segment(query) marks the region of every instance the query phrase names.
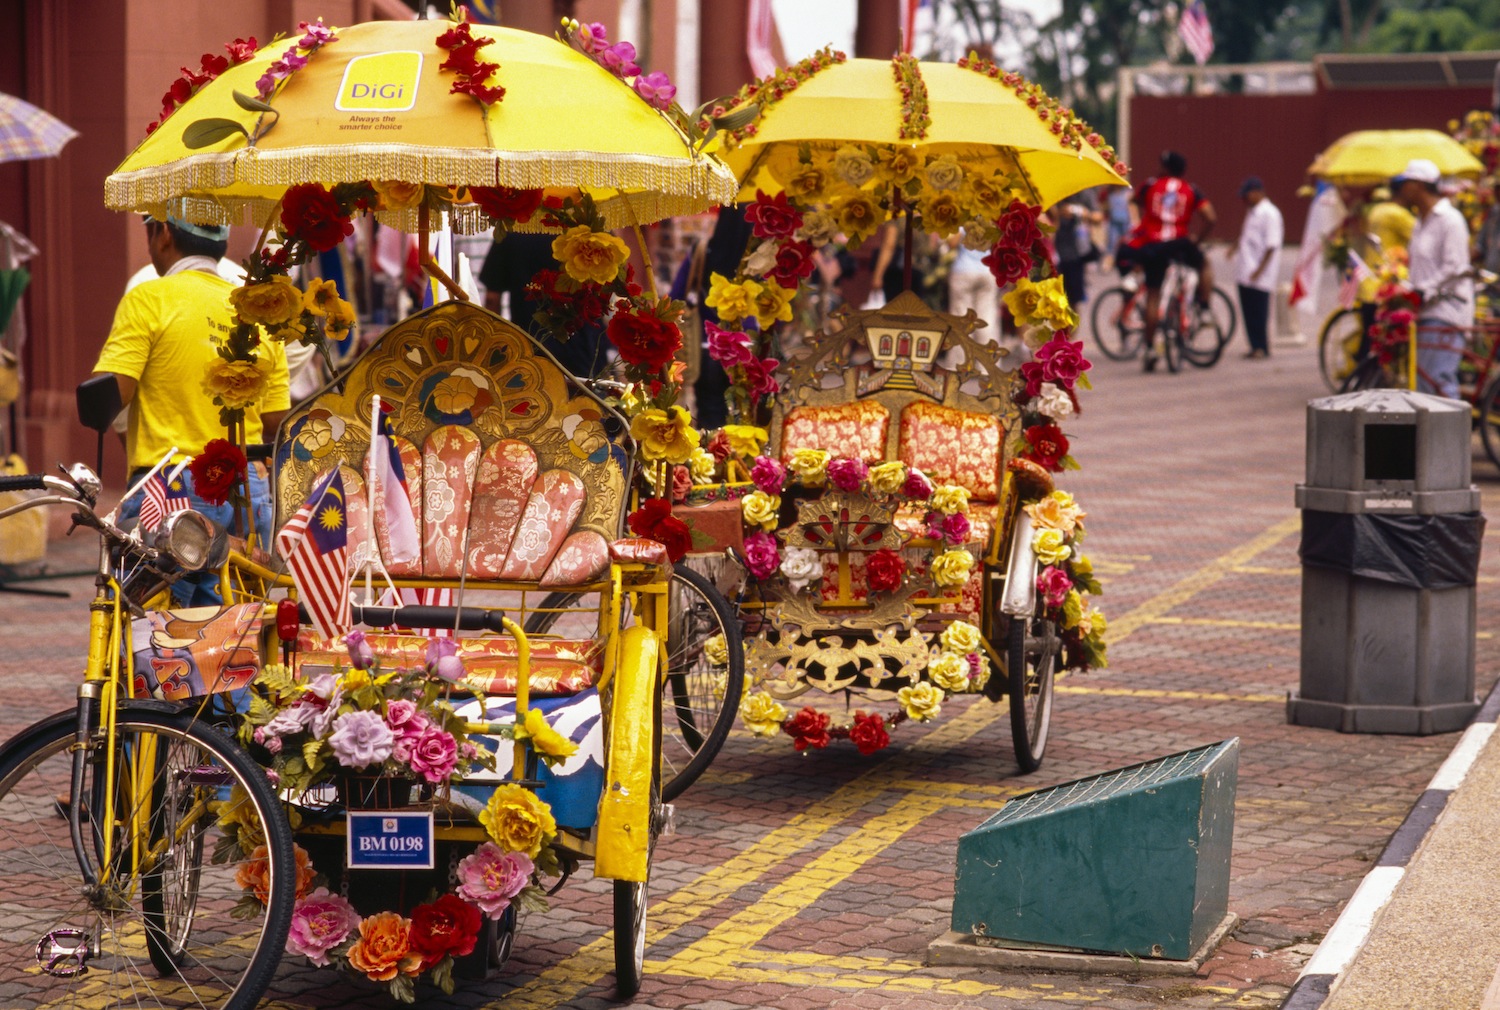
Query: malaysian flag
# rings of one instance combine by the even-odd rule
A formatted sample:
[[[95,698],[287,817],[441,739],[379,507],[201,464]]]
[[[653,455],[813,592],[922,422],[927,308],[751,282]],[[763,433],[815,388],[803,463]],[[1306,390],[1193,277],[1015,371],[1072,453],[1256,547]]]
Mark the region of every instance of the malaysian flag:
[[[1358,300],[1358,291],[1363,282],[1376,276],[1366,263],[1352,250],[1348,250],[1346,267],[1342,274],[1341,283],[1338,292],[1338,299],[1343,308],[1352,308]]]
[[[179,465],[170,475],[159,473],[153,475],[146,483],[139,513],[139,523],[142,530],[154,531],[170,514],[189,509],[191,505],[190,493],[181,474],[183,466]]]
[[[349,594],[347,590],[348,536],[344,486],[339,470],[335,468],[316,483],[306,502],[286,524],[278,535],[279,546],[287,560],[300,596],[317,631],[327,638],[341,636],[352,628]]]
[[[1203,0],[1194,0],[1183,9],[1179,19],[1178,33],[1199,66],[1204,65],[1210,58],[1214,50],[1214,40]]]
[[[391,557],[385,560],[394,563],[409,563],[420,558],[420,547],[416,521],[410,501],[408,483],[398,449],[390,433],[387,412],[382,410],[378,396],[375,400],[376,428],[374,443],[371,447],[372,471],[378,485],[369,502],[371,508],[382,505],[386,516],[388,532],[388,545]]]
[[[758,77],[766,77],[775,73],[778,68],[773,49],[773,38],[775,30],[772,0],[749,0],[747,6],[746,45],[747,57],[753,73]]]

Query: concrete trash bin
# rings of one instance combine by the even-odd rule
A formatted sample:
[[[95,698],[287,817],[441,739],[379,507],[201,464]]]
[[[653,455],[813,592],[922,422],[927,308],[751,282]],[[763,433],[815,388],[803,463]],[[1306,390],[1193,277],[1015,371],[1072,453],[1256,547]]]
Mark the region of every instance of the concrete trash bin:
[[[1352,732],[1428,734],[1461,730],[1475,713],[1475,587],[1484,523],[1477,489],[1470,484],[1471,414],[1467,403],[1403,390],[1372,390],[1310,401],[1307,409],[1307,482],[1296,487],[1296,504],[1303,511],[1300,691],[1288,695],[1289,723]]]

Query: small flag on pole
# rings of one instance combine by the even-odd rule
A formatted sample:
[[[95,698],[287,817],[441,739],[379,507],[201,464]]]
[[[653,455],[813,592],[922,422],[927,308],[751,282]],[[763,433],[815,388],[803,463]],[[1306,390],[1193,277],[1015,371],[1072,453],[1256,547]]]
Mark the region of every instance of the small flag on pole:
[[[169,475],[162,473],[155,474],[148,480],[143,492],[143,498],[139,514],[141,529],[153,532],[170,514],[191,508],[191,499],[180,466]]]
[[[1194,0],[1183,9],[1179,19],[1178,33],[1197,64],[1201,66],[1207,62],[1215,50],[1213,36],[1203,0]]]
[[[1352,250],[1347,250],[1347,265],[1343,272],[1338,294],[1339,302],[1344,309],[1352,308],[1358,300],[1358,291],[1363,282],[1376,276],[1366,263]]]
[[[421,556],[417,526],[410,500],[408,483],[398,449],[390,433],[387,412],[380,407],[376,397],[376,438],[371,448],[380,504],[384,507],[388,531],[389,562],[404,563],[415,561]]]
[[[317,631],[325,637],[336,637],[348,632],[352,626],[349,595],[347,590],[348,546],[347,516],[343,482],[338,469],[334,468],[329,474],[317,482],[305,503],[278,534],[278,544],[287,560],[300,596]]]

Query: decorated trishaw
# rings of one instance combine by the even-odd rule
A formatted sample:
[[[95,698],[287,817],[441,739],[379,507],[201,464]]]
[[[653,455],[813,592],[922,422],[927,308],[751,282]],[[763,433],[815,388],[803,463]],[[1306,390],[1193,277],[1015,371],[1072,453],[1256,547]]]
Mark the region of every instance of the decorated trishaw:
[[[737,421],[715,437],[719,453],[690,467],[711,500],[738,500],[742,528],[735,548],[746,576],[737,602],[745,625],[747,689],[740,708],[744,725],[758,736],[787,736],[799,751],[847,738],[866,755],[886,747],[896,724],[936,718],[948,697],[970,693],[1008,699],[1017,761],[1025,772],[1039,768],[1047,738],[1056,675],[1105,663],[1105,618],[1088,600],[1102,590],[1082,549],[1086,512],[1053,478],[1075,466],[1063,428],[1079,409],[1090,366],[1072,332],[1077,320],[1053,271],[1040,214],[1052,203],[1087,186],[1123,184],[1124,167],[1100,137],[1035,85],[972,54],[953,65],[924,64],[903,53],[888,61],[855,59],[827,50],[741,90],[728,111],[757,108],[757,116],[720,136],[726,159],[738,176],[752,236],[736,277],[713,276],[706,301],[719,320],[708,325],[708,350],[736,380]],[[855,247],[884,226],[904,229],[905,292],[878,310],[843,309],[797,347],[780,332],[819,247],[835,238]],[[933,309],[910,291],[914,237],[920,231],[982,250],[1020,337],[1003,347],[971,310],[962,318]],[[843,701],[841,707],[806,704],[820,695]],[[691,488],[681,512],[694,512]]]
[[[661,742],[672,733],[694,755],[714,733],[679,703],[700,671],[738,661],[738,630],[722,602],[672,573],[682,550],[654,506],[688,436],[676,397],[679,304],[636,282],[616,230],[732,200],[733,176],[701,147],[714,122],[683,114],[664,75],[643,73],[627,43],[608,43],[600,26],[565,23],[558,40],[469,22],[459,19],[331,27],[317,21],[266,47],[238,38],[173,84],[149,136],[106,182],[109,206],[187,222],[256,224],[261,233],[199,391],[219,406],[228,437],[161,463],[134,486],[151,505],[133,531],[93,508],[100,486],[84,466],[57,478],[12,478],[73,509],[105,537],[87,681],[77,709],[24,732],[0,752],[0,843],[25,916],[5,915],[8,975],[39,1002],[253,1007],[269,987],[282,952],[368,980],[410,1003],[427,981],[452,992],[456,977],[485,977],[505,964],[520,913],[545,913],[549,894],[586,862],[612,884],[616,987],[626,998],[640,986],[651,849],[671,818],[666,795],[687,785]],[[267,384],[274,345],[343,337],[357,315],[333,280],[293,281],[299,265],[342,244],[362,211],[399,230],[416,231],[437,301],[378,336],[353,364],[285,416],[271,446],[245,445],[244,410]],[[535,278],[559,334],[601,322],[626,365],[612,401],[564,370],[534,337],[470,301],[429,253],[428,231],[441,223],[453,230],[550,230],[560,269]],[[250,522],[248,468],[268,460],[276,533],[261,543]],[[169,588],[191,571],[217,571],[220,607],[173,609]],[[102,433],[121,404],[112,378],[80,387],[80,414]],[[237,505],[237,530],[224,531],[180,503],[184,466],[198,497]],[[38,846],[59,814],[70,842]]]

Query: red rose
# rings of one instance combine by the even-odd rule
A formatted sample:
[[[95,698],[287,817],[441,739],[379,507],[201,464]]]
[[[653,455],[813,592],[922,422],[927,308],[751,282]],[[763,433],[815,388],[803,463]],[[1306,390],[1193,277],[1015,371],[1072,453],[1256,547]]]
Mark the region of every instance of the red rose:
[[[237,38],[232,42],[224,45],[225,50],[229,53],[231,61],[235,64],[243,63],[253,57],[258,46],[257,39],[253,36],[248,39]]]
[[[805,241],[784,243],[778,250],[775,264],[771,270],[770,275],[780,287],[796,289],[802,280],[808,278],[814,272],[813,247]]]
[[[670,560],[675,563],[681,560],[692,546],[692,533],[686,523],[672,515],[670,502],[664,499],[654,498],[643,501],[639,509],[628,517],[627,523],[630,530],[638,535],[662,543],[667,549]]]
[[[482,916],[479,909],[451,893],[445,893],[432,903],[417,906],[411,913],[409,937],[410,949],[422,956],[422,970],[427,970],[449,955],[457,957],[469,954],[473,951],[482,923]]]
[[[281,218],[282,226],[290,238],[303,241],[319,252],[331,251],[353,232],[353,225],[331,192],[316,182],[294,186],[288,189],[283,200]]]
[[[1013,200],[997,221],[997,225],[1002,233],[1004,242],[1019,249],[1028,250],[1043,237],[1037,224],[1040,208],[1027,205],[1018,200]]]
[[[244,479],[247,468],[247,459],[239,447],[223,439],[214,439],[207,443],[202,452],[193,458],[188,467],[193,479],[193,491],[202,500],[212,505],[221,505],[225,503],[236,485]]]
[[[1079,376],[1093,366],[1084,356],[1082,340],[1074,342],[1067,339],[1068,331],[1059,331],[1035,352],[1034,359],[1041,367],[1045,381],[1052,381],[1071,393]]]
[[[771,197],[758,190],[755,201],[745,210],[745,218],[752,226],[753,234],[760,238],[777,238],[789,236],[802,225],[802,214],[790,204],[784,192]]]
[[[810,707],[805,707],[783,724],[783,732],[792,737],[795,749],[801,751],[809,748],[822,749],[827,747],[831,739],[828,730],[831,717]]]
[[[1028,275],[1032,267],[1032,259],[1029,254],[1021,249],[1006,243],[999,243],[981,261],[989,268],[998,287],[1004,287]]]
[[[849,737],[862,755],[870,755],[886,747],[889,743],[889,737],[883,717],[876,713],[856,713],[853,724],[850,729]]]
[[[906,561],[897,551],[890,549],[882,549],[870,554],[866,561],[866,570],[867,582],[870,590],[880,592],[894,591],[901,587],[906,571]]]
[[[1069,441],[1055,424],[1047,423],[1026,428],[1024,434],[1026,440],[1031,447],[1023,456],[1053,472],[1060,472],[1062,468],[1062,460],[1069,452]]]
[[[686,466],[679,465],[672,467],[671,478],[671,496],[673,502],[684,502],[693,486],[690,469]]]
[[[630,364],[639,366],[650,372],[658,372],[668,364],[682,345],[682,335],[676,326],[651,313],[630,309],[617,311],[608,323],[607,333],[623,360]]]
[[[518,189],[507,187],[469,187],[469,193],[471,198],[487,216],[495,220],[528,222],[541,206],[543,195],[542,189]]]
[[[709,440],[705,448],[714,458],[716,462],[722,464],[733,454],[728,436],[723,430],[718,430]]]

